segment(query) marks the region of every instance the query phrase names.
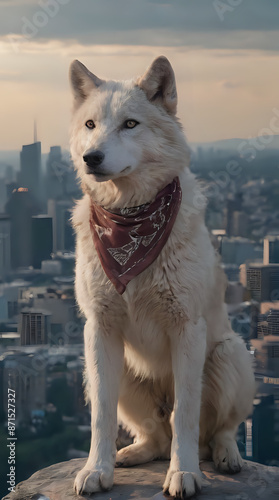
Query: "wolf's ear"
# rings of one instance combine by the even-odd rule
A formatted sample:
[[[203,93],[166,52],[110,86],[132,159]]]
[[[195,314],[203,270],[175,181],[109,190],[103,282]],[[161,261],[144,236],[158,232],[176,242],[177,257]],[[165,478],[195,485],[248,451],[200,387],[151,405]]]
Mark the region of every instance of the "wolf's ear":
[[[166,57],[160,56],[154,60],[143,76],[137,81],[137,85],[146,93],[148,99],[153,103],[159,102],[166,108],[169,113],[174,114],[176,113],[177,105],[177,95],[174,71],[170,63]]]
[[[77,102],[85,100],[88,96],[92,89],[99,87],[103,82],[103,81],[90,72],[82,63],[75,59],[71,64],[69,73],[70,81],[72,88],[74,96]]]

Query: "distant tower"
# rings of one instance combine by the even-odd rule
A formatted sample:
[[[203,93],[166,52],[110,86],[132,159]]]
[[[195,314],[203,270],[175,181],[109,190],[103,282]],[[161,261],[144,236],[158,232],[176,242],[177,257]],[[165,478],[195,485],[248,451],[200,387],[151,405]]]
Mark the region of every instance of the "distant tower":
[[[35,120],[34,123],[34,143],[27,145],[22,145],[22,150],[20,154],[20,170],[19,181],[20,187],[28,188],[32,196],[35,200],[41,204],[42,198],[41,187],[41,142],[37,142],[37,125]]]
[[[11,266],[13,270],[19,267],[26,267],[32,265],[32,216],[38,214],[38,207],[31,194],[27,188],[20,187],[20,188],[15,189],[6,205],[6,213],[10,216],[11,232]]]
[[[0,214],[0,278],[2,279],[9,273],[10,269],[11,247],[11,224],[10,217],[5,214]]]
[[[29,308],[22,309],[18,328],[19,330],[21,341],[21,345],[35,345],[46,344],[50,342],[50,323],[51,313],[46,310]]]
[[[69,158],[63,157],[62,151],[60,146],[51,146],[50,149],[46,164],[46,181],[44,187],[47,200],[72,200],[73,198],[79,198],[81,194],[79,184],[76,177],[76,173],[73,165]]]
[[[53,224],[53,251],[70,251],[74,249],[74,238],[72,229],[70,223],[71,211],[73,207],[73,202],[66,200],[48,200],[48,215],[52,218]]]
[[[31,231],[32,243],[32,264],[34,268],[41,268],[41,262],[44,260],[48,260],[51,258],[51,254],[53,250],[53,241],[52,222],[52,218],[46,215],[36,215],[32,217],[32,227]]]
[[[279,264],[271,264],[265,265],[260,263],[254,262],[247,263],[242,266],[243,271],[246,267],[246,280],[247,290],[250,292],[251,298],[259,302],[269,302],[278,300],[279,280]],[[241,273],[242,282],[244,272]],[[243,285],[245,286],[245,281],[243,281]]]
[[[37,142],[29,145],[24,145],[20,154],[20,166],[21,164],[20,181],[21,187],[28,188],[31,194],[37,201],[41,201],[41,142]]]
[[[66,185],[66,174],[68,169],[68,165],[63,161],[62,157],[61,146],[52,146],[49,153],[46,166],[47,170],[46,175],[46,189],[47,199],[60,200],[64,198]]]
[[[226,232],[228,237],[235,236],[240,236],[239,234],[235,234],[234,227],[234,213],[237,212],[242,212],[242,193],[236,193],[236,195],[232,198],[228,198],[227,202],[226,213]]]
[[[264,263],[265,265],[270,264],[279,263],[279,235],[269,235],[265,237],[264,242]]]

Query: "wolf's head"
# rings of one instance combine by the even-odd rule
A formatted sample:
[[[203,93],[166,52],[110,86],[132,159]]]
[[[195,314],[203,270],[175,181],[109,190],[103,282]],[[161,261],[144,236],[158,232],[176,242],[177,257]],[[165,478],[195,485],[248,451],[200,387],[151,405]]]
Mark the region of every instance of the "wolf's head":
[[[70,68],[70,79],[74,97],[74,108],[71,132],[71,153],[84,189],[92,194],[96,201],[108,206],[141,204],[149,201],[159,190],[173,179],[188,164],[189,152],[181,127],[176,117],[177,96],[174,72],[168,60],[164,57],[160,57],[155,60],[142,77],[128,81],[103,81],[93,74],[79,61],[74,61]]]

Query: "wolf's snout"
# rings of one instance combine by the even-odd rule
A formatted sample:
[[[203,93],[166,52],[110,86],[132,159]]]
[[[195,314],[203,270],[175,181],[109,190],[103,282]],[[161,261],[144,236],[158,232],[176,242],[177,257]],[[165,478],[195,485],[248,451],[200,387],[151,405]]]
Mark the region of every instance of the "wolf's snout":
[[[100,165],[103,161],[105,156],[102,152],[98,150],[99,151],[88,152],[90,153],[85,153],[83,157],[84,162],[90,167],[95,167]]]

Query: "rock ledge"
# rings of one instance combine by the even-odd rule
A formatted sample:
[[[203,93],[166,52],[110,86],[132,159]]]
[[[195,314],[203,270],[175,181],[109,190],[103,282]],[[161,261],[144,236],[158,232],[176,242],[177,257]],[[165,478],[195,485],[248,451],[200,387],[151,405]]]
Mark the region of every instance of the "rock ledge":
[[[78,470],[84,466],[86,459],[79,458],[56,464],[41,470],[32,475],[29,479],[18,484],[14,492],[6,496],[1,500],[107,500],[126,499],[149,500],[162,500],[167,498],[171,500],[171,497],[164,496],[162,492],[162,486],[169,461],[158,461],[131,468],[120,468],[115,470],[114,486],[112,491],[95,494],[91,496],[78,496],[73,491],[74,478]],[[279,467],[268,467],[247,461],[240,474],[232,475],[223,475],[215,471],[212,462],[201,462],[201,468],[203,475],[203,489],[200,496],[201,500],[255,500],[259,499],[268,500],[279,500]]]

